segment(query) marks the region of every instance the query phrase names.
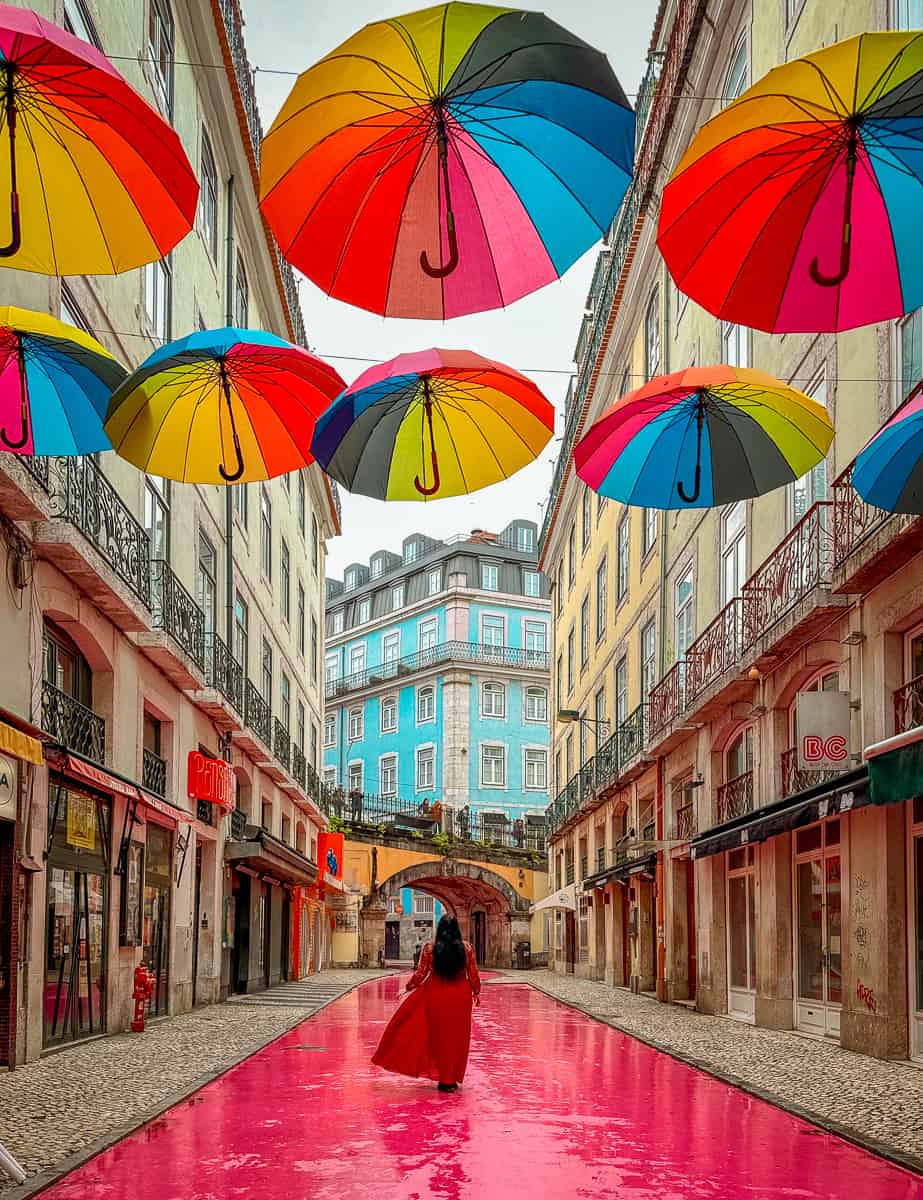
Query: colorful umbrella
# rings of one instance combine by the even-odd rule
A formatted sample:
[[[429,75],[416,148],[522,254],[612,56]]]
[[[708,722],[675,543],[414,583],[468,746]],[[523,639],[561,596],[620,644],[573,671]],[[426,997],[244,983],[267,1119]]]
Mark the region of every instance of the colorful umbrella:
[[[105,427],[118,454],[145,472],[183,482],[211,483],[264,480],[305,466],[312,461],[310,446],[316,418],[345,385],[335,370],[307,351],[266,332],[229,328],[195,333],[161,347],[113,394]]]
[[[330,295],[383,315],[443,319],[505,305],[557,278],[608,230],[629,181],[633,163],[634,116],[606,57],[541,14],[467,3],[449,3],[367,26],[300,77],[261,146],[261,205],[286,257]]]
[[[577,474],[596,492],[632,505],[668,509],[718,506],[765,493],[799,479],[825,456],[835,432],[824,407],[761,371],[724,366],[689,369],[655,379],[617,401],[597,420],[573,451]]]
[[[923,241],[918,232],[923,197],[923,33],[866,33],[774,69],[700,130],[663,192],[658,243],[679,288],[718,317],[771,332],[836,331],[897,317],[923,304]]]
[[[12,307],[0,307],[0,449],[27,455],[82,455],[112,448],[102,428],[111,393],[126,376],[126,371],[93,337],[46,314]]]
[[[871,440],[857,457],[852,471],[852,483],[859,495],[870,504],[890,512],[923,515],[923,390],[914,394],[891,418]]]
[[[386,500],[423,500],[466,494],[507,478],[535,459],[554,431],[554,410],[535,384],[512,369],[466,351],[435,349],[398,357],[364,372],[317,422],[312,453],[328,473],[350,491]]]
[[[9,232],[9,239],[0,249],[2,265],[51,275],[108,274],[128,270],[163,257],[190,230],[196,211],[198,184],[176,133],[94,47],[25,9],[0,4],[0,197],[9,193],[9,220],[0,214],[0,240]]]

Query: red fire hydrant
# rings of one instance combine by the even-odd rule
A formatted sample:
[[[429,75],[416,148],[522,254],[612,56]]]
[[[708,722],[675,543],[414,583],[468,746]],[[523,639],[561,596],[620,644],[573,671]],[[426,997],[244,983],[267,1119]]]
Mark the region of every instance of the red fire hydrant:
[[[145,1027],[144,1016],[145,1004],[153,994],[155,980],[153,974],[149,972],[146,964],[142,963],[135,968],[133,998],[135,1002],[134,1017],[130,1027],[132,1032],[143,1032]]]

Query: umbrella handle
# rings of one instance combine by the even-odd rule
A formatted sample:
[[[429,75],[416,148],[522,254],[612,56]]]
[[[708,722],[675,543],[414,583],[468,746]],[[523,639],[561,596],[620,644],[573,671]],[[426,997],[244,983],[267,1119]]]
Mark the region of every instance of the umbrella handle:
[[[424,412],[428,426],[434,482],[430,487],[421,482],[419,475],[415,476],[414,487],[422,496],[430,496],[435,494],[440,486],[440,476],[432,422],[432,404],[430,392],[429,377],[423,376],[424,400]]]
[[[836,273],[828,276],[820,270],[818,256],[814,258],[809,267],[810,276],[815,283],[824,287],[834,287],[843,282],[849,272],[851,256],[851,212],[854,182],[857,160],[857,131],[852,129],[847,152],[846,167],[847,174],[845,191],[841,248],[839,267]]]
[[[444,111],[440,103],[437,112],[437,137],[443,188],[446,205],[446,233],[448,242],[449,256],[446,262],[438,266],[433,266],[429,261],[426,250],[420,253],[420,265],[424,273],[432,278],[445,278],[457,268],[459,260],[458,247],[454,216],[451,200],[450,182],[448,168],[448,136],[445,123]]]
[[[0,428],[0,440],[9,450],[19,450],[27,443],[29,436],[28,411],[24,356],[21,336],[17,335],[17,356],[19,365],[21,410],[20,416],[21,422],[21,430],[18,440],[12,440],[8,435],[5,427]]]
[[[440,478],[437,457],[435,451],[432,452],[432,462],[434,481],[431,486],[426,486],[420,481],[419,474],[414,478],[414,487],[422,496],[429,496],[433,495],[439,490],[440,484]]]
[[[10,257],[17,253],[21,246],[21,230],[16,165],[16,109],[13,83],[15,68],[12,63],[6,63],[6,96],[5,103],[7,123],[9,134],[10,158],[10,179],[11,183],[10,200],[11,239],[8,244],[0,248],[0,257]]]
[[[239,479],[244,473],[244,463],[232,407],[229,383],[223,358],[220,362],[220,372],[221,384],[227,408],[230,422],[236,459],[235,469],[231,472],[227,471],[222,463],[217,464],[219,473],[226,482],[231,483]]]
[[[677,491],[681,499],[688,503],[693,503],[699,498],[700,492],[701,468],[698,462],[695,468],[693,489],[691,493],[687,494],[682,481],[677,481]]]
[[[678,480],[676,485],[677,493],[683,501],[689,504],[694,503],[700,497],[701,471],[701,455],[702,433],[704,423],[705,411],[704,395],[700,391],[697,402],[696,420],[697,424],[696,459],[693,488],[691,493],[686,492],[683,482]]]

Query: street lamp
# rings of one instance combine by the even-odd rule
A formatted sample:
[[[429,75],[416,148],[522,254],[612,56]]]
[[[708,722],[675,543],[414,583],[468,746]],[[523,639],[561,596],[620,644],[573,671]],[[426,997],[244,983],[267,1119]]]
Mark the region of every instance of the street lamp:
[[[586,725],[594,727],[595,732],[597,749],[599,745],[600,733],[600,726],[608,734],[609,723],[608,719],[593,719],[583,716],[578,710],[568,709],[559,709],[557,713],[557,721],[562,724],[577,723],[582,727]]]

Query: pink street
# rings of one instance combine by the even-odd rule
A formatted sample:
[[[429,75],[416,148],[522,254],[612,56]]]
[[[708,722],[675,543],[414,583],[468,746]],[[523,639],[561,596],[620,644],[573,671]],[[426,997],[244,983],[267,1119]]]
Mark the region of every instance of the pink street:
[[[404,981],[391,977],[353,992],[43,1193],[46,1200],[224,1200],[254,1196],[264,1200],[361,1200],[465,1200],[605,1198],[624,1200],[841,1200],[846,1194],[868,1200],[923,1200],[923,1180],[559,1004],[523,984],[487,985],[475,1024],[469,1076],[461,1093],[440,1096],[430,1084],[382,1074],[368,1060]]]

